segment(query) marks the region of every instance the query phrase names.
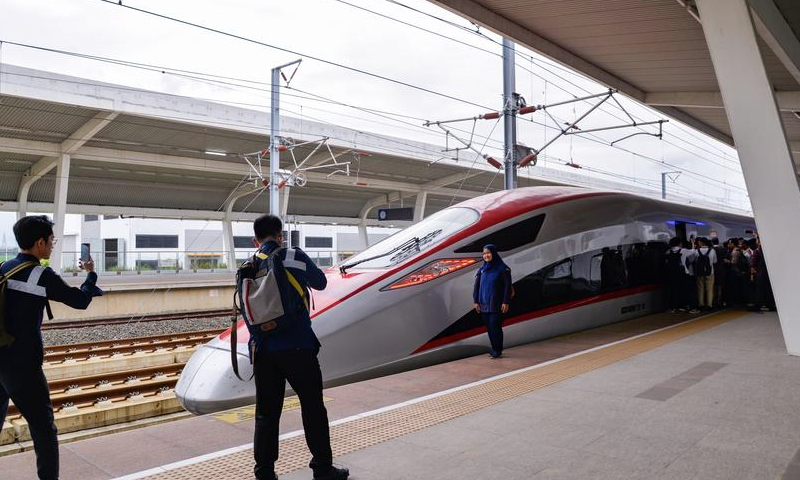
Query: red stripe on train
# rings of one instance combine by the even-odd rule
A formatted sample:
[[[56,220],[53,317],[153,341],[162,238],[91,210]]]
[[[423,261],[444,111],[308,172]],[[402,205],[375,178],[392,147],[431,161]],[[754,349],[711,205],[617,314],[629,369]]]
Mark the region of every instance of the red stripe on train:
[[[658,284],[652,284],[643,286],[630,288],[594,296],[583,299],[557,305],[533,312],[505,319],[503,323],[504,328],[508,326],[532,320],[556,313],[597,303],[635,294],[662,289],[664,285]],[[430,341],[421,346],[411,353],[415,354],[472,337],[487,333],[484,327],[479,327],[445,337]]]

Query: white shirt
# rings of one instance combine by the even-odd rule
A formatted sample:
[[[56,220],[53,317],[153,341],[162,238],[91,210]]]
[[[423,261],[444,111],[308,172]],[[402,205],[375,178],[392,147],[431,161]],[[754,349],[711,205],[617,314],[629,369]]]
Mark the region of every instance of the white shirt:
[[[697,250],[686,250],[689,252],[686,261],[688,261],[687,269],[687,273],[694,276],[694,265],[698,258],[701,253],[704,255],[708,256],[711,266],[711,276],[715,275],[714,274],[714,266],[717,261],[716,253],[714,249],[709,247],[701,247]],[[698,252],[701,250],[702,252]]]

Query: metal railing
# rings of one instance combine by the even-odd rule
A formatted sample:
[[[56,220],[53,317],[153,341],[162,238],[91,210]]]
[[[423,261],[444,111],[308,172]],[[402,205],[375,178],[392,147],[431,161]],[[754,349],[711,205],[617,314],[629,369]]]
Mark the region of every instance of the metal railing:
[[[126,252],[92,252],[96,271],[103,274],[133,274],[204,273],[224,271],[229,271],[228,251],[139,250]],[[303,250],[315,263],[322,268],[333,266],[354,253],[349,251],[319,250]],[[76,273],[80,271],[79,264],[80,252],[64,251],[62,255],[61,268],[62,273]],[[246,260],[253,252],[249,250],[236,250],[237,265]]]

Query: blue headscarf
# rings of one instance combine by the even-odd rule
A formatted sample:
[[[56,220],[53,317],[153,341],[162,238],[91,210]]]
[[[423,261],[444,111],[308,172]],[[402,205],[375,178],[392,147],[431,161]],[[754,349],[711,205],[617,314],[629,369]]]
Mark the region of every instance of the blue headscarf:
[[[488,250],[492,253],[492,258],[490,262],[485,262],[479,270],[482,275],[487,274],[493,277],[503,272],[507,267],[500,256],[494,244],[488,244],[483,247],[483,250]]]
[[[492,255],[491,261],[485,262],[478,271],[480,278],[477,295],[477,300],[480,305],[482,310],[487,312],[498,311],[504,295],[503,291],[498,284],[502,282],[502,276],[508,268],[498,253],[494,244],[487,244],[483,248],[490,251]]]

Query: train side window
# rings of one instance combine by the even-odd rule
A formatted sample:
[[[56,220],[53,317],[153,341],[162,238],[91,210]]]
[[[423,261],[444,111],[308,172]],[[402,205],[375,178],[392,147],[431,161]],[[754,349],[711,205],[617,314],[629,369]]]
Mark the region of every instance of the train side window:
[[[553,305],[567,302],[571,300],[572,288],[572,259],[567,259],[549,268],[545,273],[542,286],[542,300],[543,306]]]
[[[542,226],[545,218],[545,214],[540,214],[509,226],[485,236],[455,250],[456,253],[477,253],[481,252],[484,245],[489,244],[494,244],[499,251],[508,251],[531,243],[535,241]]]

